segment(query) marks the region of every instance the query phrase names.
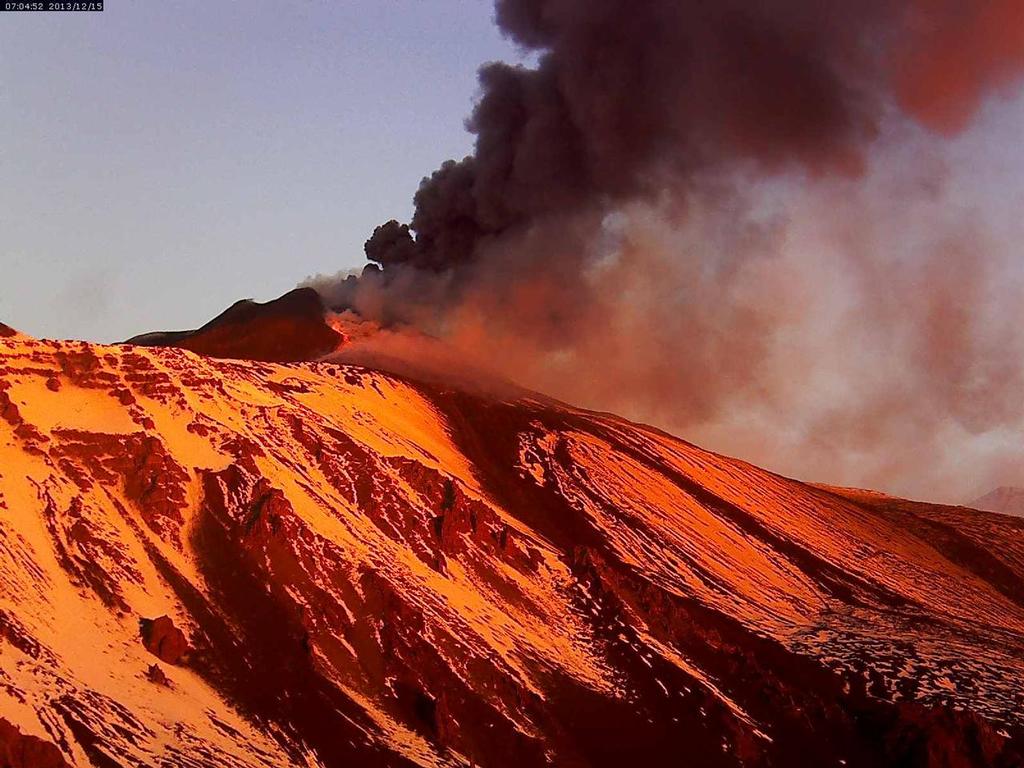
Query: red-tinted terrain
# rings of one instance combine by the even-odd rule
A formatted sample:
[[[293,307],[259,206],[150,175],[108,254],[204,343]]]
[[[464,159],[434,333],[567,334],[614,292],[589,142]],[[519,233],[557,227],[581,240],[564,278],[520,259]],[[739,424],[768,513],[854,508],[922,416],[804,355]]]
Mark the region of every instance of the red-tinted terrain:
[[[132,338],[127,343],[135,345],[183,348],[204,355],[222,358],[245,359],[268,362],[292,362],[314,359],[335,350],[343,340],[343,336],[324,322],[325,308],[319,296],[312,288],[297,288],[266,304],[244,299],[237,302],[215,318],[196,330],[146,333]]]
[[[710,452],[648,427],[526,394],[495,395],[331,361],[277,363],[209,358],[181,348],[42,341],[0,331],[0,766],[184,766],[844,766],[1020,766],[1024,742],[1024,519],[800,483]],[[175,342],[214,354],[267,350],[256,330],[232,338],[232,318]],[[263,357],[309,358],[309,350],[286,345]],[[295,329],[286,312],[272,321]]]
[[[1024,517],[1024,488],[1009,486],[1001,486],[975,500],[972,504],[975,508],[996,512]]]

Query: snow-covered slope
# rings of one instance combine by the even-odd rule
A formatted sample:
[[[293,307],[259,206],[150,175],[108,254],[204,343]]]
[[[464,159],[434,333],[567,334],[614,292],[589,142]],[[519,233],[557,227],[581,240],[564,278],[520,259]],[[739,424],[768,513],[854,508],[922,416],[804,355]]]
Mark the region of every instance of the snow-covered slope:
[[[334,362],[279,364],[209,359],[180,349],[37,341],[15,334],[0,341],[0,765],[146,766],[549,765],[1019,765],[1024,713],[1024,521],[960,508],[938,507],[800,484],[609,415],[581,411],[537,397],[484,395]]]

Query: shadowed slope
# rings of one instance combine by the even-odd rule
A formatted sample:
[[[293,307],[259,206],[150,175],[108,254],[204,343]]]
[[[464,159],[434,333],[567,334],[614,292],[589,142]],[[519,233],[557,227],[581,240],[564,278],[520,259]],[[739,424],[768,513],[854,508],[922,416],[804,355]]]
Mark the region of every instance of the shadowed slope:
[[[972,507],[979,509],[1024,517],[1024,488],[1007,486],[997,488],[970,503]]]

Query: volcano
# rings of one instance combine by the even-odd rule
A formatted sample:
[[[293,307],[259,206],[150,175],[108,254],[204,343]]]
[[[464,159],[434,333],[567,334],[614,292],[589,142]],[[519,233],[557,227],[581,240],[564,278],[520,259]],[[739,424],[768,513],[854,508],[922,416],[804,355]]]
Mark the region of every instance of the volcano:
[[[344,341],[301,295],[266,310],[244,303],[197,332],[144,337],[113,346],[0,334],[0,767],[219,766],[1020,766],[1024,748],[1024,520],[988,512],[901,500],[877,493],[805,484],[705,450],[650,427],[514,389],[504,394],[318,357]],[[263,338],[270,328],[292,330],[292,344]]]

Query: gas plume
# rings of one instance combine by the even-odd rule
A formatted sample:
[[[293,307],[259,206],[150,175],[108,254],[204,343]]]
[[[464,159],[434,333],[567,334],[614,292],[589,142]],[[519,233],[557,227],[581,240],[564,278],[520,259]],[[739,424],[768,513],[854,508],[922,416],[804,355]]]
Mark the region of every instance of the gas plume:
[[[1019,332],[1022,292],[1013,250],[990,230],[989,216],[959,206],[947,149],[986,103],[1015,91],[1024,63],[1024,4],[1019,0],[967,3],[958,0],[750,1],[497,0],[495,17],[502,31],[537,59],[534,67],[490,63],[480,69],[480,96],[467,125],[477,138],[472,156],[445,163],[419,186],[410,223],[383,223],[365,244],[370,264],[359,276],[311,281],[334,306],[391,326],[410,325],[442,338],[475,362],[549,394],[647,421],[787,473],[831,482],[870,485],[932,498],[954,499],[1024,479],[1019,433],[1024,419],[1024,343]]]

